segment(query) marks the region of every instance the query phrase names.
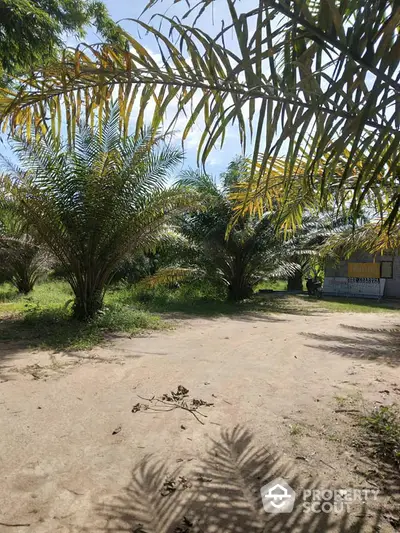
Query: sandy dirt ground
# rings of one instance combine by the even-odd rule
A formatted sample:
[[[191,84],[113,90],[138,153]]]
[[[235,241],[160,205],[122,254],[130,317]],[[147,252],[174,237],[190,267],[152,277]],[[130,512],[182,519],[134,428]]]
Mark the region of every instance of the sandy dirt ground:
[[[0,532],[43,533],[123,533],[254,533],[392,532],[397,530],[388,521],[388,509],[395,513],[400,501],[398,481],[372,463],[352,442],[357,431],[354,414],[374,403],[400,402],[398,315],[389,314],[324,314],[313,316],[298,315],[254,316],[180,321],[174,330],[158,332],[138,338],[116,338],[106,346],[85,353],[63,354],[29,351],[14,344],[0,346]],[[263,510],[259,488],[277,478],[284,478],[297,493],[296,505],[290,514],[268,514]],[[354,500],[344,509],[334,505],[335,495],[323,492],[329,512],[307,512],[303,504],[304,490],[346,490],[365,489],[366,504]],[[187,405],[194,397],[214,405],[198,407],[199,422],[191,412],[179,408],[162,412],[169,406],[148,400],[177,389],[180,384],[189,390]],[[150,405],[150,409],[131,412],[135,404]],[[375,500],[371,490],[381,489]],[[306,498],[319,499],[316,492]]]

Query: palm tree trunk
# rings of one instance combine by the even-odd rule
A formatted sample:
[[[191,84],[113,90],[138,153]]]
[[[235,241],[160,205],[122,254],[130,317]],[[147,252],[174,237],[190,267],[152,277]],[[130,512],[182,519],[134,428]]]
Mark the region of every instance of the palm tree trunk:
[[[288,278],[287,286],[287,290],[290,291],[298,290],[302,291],[303,289],[303,275],[301,270],[295,270],[297,271],[293,275]]]
[[[251,286],[241,280],[235,280],[234,278],[228,287],[228,301],[240,301],[249,298],[253,294],[253,290]]]
[[[92,319],[101,309],[103,305],[103,299],[104,289],[99,287],[88,285],[81,283],[75,292],[75,302],[73,308],[73,315],[77,320],[84,321]]]
[[[22,294],[26,295],[30,293],[33,289],[33,283],[31,283],[29,279],[23,278],[19,278],[15,283],[15,285],[19,293]]]
[[[25,269],[21,269],[13,278],[12,282],[17,289],[19,293],[25,295],[30,293],[33,289],[34,285],[34,281],[29,274]]]

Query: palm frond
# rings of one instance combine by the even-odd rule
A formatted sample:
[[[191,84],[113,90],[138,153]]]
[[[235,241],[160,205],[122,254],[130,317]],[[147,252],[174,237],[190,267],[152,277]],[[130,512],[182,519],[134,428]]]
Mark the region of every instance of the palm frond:
[[[146,287],[154,287],[160,285],[167,285],[177,283],[182,281],[186,281],[191,278],[199,277],[203,274],[198,269],[192,268],[172,267],[160,269],[152,276],[150,276],[141,281],[141,285]]]
[[[397,220],[400,198],[397,187],[400,152],[399,115],[400,71],[398,66],[400,6],[396,0],[383,0],[337,2],[321,0],[257,0],[254,8],[243,12],[234,0],[226,0],[231,22],[213,33],[206,33],[196,25],[188,26],[182,20],[160,16],[164,27],[169,26],[169,37],[143,20],[133,21],[154,39],[154,47],[160,55],[160,62],[136,39],[126,33],[130,48],[129,52],[109,45],[78,47],[75,52],[66,51],[60,61],[22,81],[19,91],[3,90],[0,96],[0,115],[3,127],[15,133],[24,129],[28,137],[51,127],[54,136],[59,135],[63,116],[67,119],[70,141],[74,138],[77,122],[83,113],[89,123],[109,112],[111,95],[117,86],[121,112],[120,122],[127,134],[131,112],[137,105],[136,137],[141,133],[148,107],[155,105],[152,122],[153,130],[160,126],[171,106],[176,107],[171,128],[179,116],[187,116],[184,140],[197,119],[204,121],[204,131],[198,149],[199,161],[205,162],[214,147],[224,145],[227,128],[232,124],[236,125],[244,152],[251,143],[254,150],[251,187],[258,189],[262,181],[268,196],[274,188],[276,161],[282,161],[280,178],[284,195],[294,196],[301,189],[300,205],[310,195],[323,203],[335,192],[344,193],[354,212],[358,212],[368,193],[386,196],[385,216],[389,226]],[[200,16],[214,0],[202,0],[191,7],[193,16]],[[303,159],[301,172],[297,169],[299,157]],[[355,179],[352,171],[355,166],[360,167]]]
[[[385,231],[381,221],[371,221],[358,227],[349,228],[343,231],[332,234],[321,247],[321,253],[330,258],[341,259],[349,258],[354,253],[363,250],[374,255],[379,254],[398,254],[400,249],[400,226],[393,227],[390,232]]]

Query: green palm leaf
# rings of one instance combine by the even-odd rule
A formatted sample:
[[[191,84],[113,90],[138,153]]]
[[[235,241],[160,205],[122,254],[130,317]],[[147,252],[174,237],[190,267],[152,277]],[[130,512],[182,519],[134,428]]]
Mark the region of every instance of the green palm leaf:
[[[152,36],[162,60],[157,63],[136,39],[126,35],[132,51],[119,50],[109,45],[90,47],[73,54],[66,53],[63,60],[25,80],[17,93],[4,92],[0,97],[0,114],[3,125],[14,132],[24,128],[31,133],[45,129],[50,119],[56,129],[64,112],[68,120],[70,139],[73,139],[81,95],[85,94],[87,120],[107,112],[111,91],[118,84],[123,104],[121,122],[126,126],[135,102],[139,108],[136,135],[140,133],[148,105],[156,102],[152,126],[158,128],[171,104],[177,107],[176,119],[182,114],[187,116],[187,134],[196,117],[204,121],[204,134],[199,145],[198,158],[204,163],[214,147],[223,145],[227,128],[232,124],[236,125],[245,152],[251,144],[254,149],[251,186],[263,184],[268,192],[277,159],[284,158],[282,176],[283,190],[289,191],[294,180],[301,179],[303,195],[312,194],[323,203],[333,194],[341,196],[344,191],[354,213],[358,212],[370,193],[386,196],[385,215],[389,226],[397,221],[400,202],[398,188],[389,185],[398,182],[399,157],[399,109],[400,71],[398,67],[400,7],[396,0],[372,0],[366,3],[355,0],[254,0],[254,8],[246,12],[239,11],[240,3],[226,0],[232,23],[208,34],[198,27],[186,25],[183,20],[162,17],[163,25],[169,26],[170,37],[142,20],[134,22]],[[190,9],[193,16],[202,16],[204,10],[213,5],[213,0],[201,0]],[[256,164],[259,152],[263,154],[258,175],[256,182]],[[303,162],[303,174],[295,172],[299,156]],[[360,168],[355,180],[352,171],[355,166]],[[341,167],[340,180],[337,179],[337,166]],[[186,112],[192,104],[193,114]]]

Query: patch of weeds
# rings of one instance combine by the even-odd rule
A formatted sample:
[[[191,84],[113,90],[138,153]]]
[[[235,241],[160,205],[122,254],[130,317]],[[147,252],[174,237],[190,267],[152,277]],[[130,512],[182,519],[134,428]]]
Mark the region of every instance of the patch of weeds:
[[[298,436],[302,434],[303,430],[300,424],[292,424],[288,427],[290,427],[290,435],[293,436]]]
[[[145,310],[158,313],[182,313],[187,315],[204,316],[214,316],[239,313],[243,312],[243,306],[226,302],[224,292],[206,283],[201,284],[195,283],[189,284],[183,284],[179,287],[172,289],[162,285],[150,288],[140,284],[129,287],[117,287],[108,293],[108,301],[118,301],[128,305],[133,305],[138,306]]]
[[[47,348],[59,350],[68,349],[77,350],[90,348],[102,341],[103,336],[98,328],[94,328],[91,324],[82,323],[72,319],[68,310],[62,309],[41,309],[40,307],[30,308],[24,314],[9,318],[3,321],[0,328],[0,341],[15,341],[25,343],[28,347],[41,348]]]
[[[16,300],[21,296],[16,289],[16,288],[9,283],[5,283],[0,285],[0,303],[9,302],[15,300]]]
[[[136,309],[130,306],[125,306],[117,303],[104,309],[93,322],[94,326],[102,330],[112,332],[136,333],[146,329],[159,329],[166,328],[167,324],[159,319],[161,318],[144,310]]]
[[[261,297],[256,295],[248,300],[234,303],[226,300],[226,291],[220,287],[216,287],[206,282],[201,283],[183,284],[179,287],[173,289],[163,286],[157,286],[150,289],[142,285],[130,286],[119,285],[113,288],[108,294],[107,298],[109,302],[117,301],[138,306],[146,310],[159,313],[179,313],[196,316],[230,316],[248,314],[256,314],[260,316],[265,313],[279,313],[312,314],[313,308],[306,299],[298,299],[292,296],[268,294]]]
[[[337,434],[331,433],[330,434],[326,434],[326,437],[328,441],[336,443],[341,443],[343,442],[343,438],[338,436]]]
[[[369,440],[368,444],[371,446],[372,455],[388,463],[395,465],[400,471],[400,413],[397,406],[393,405],[391,406],[381,406],[375,409],[367,416],[361,418],[361,423]]]
[[[342,396],[338,394],[334,396],[334,400],[336,401],[337,405],[337,409],[335,409],[335,412],[344,412],[351,413],[351,412],[355,413],[359,412],[360,408],[363,404],[363,397],[360,391],[355,391]],[[357,407],[357,409],[354,408]]]
[[[346,406],[348,399],[347,397],[338,395],[335,395],[334,398],[336,400],[338,407],[340,407],[342,408]]]

